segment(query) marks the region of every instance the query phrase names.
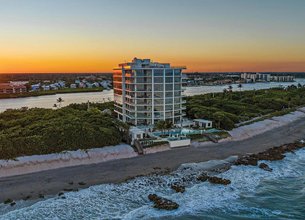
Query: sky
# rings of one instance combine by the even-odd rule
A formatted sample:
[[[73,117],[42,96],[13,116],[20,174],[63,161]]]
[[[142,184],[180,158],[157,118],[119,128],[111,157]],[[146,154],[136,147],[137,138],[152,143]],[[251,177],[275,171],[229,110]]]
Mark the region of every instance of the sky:
[[[155,61],[172,63],[174,65],[187,65],[187,71],[217,72],[236,71],[282,71],[300,71],[305,72],[305,0],[299,0],[0,0],[0,73],[37,73],[60,72],[110,72],[119,63],[131,60],[135,57],[142,58],[150,58]]]

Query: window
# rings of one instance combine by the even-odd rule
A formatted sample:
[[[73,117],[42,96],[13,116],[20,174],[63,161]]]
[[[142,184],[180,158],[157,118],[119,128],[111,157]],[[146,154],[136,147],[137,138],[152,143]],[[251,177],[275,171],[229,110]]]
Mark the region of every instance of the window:
[[[171,76],[172,78],[173,74],[173,70],[171,69],[166,69],[165,74],[167,76]]]
[[[164,98],[164,93],[162,92],[154,92],[154,97],[157,98]]]
[[[172,83],[173,82],[173,78],[171,77],[166,77],[165,80],[166,83]]]
[[[174,80],[174,82],[181,82],[181,77],[175,77]]]
[[[172,111],[173,110],[173,106],[171,105],[165,105],[165,111]]]
[[[175,90],[181,90],[181,85],[179,84],[175,84],[175,87],[174,85]]]
[[[155,99],[154,102],[155,105],[163,105],[164,104],[164,100],[162,99]]]
[[[163,91],[163,84],[154,84],[154,90],[157,91]]]
[[[175,76],[180,76],[181,74],[181,70],[177,69],[175,69],[174,72]]]
[[[154,77],[154,83],[163,83],[163,77]]]
[[[165,87],[166,91],[171,90],[173,90],[173,85],[171,84],[166,84]]]
[[[154,69],[154,76],[156,76],[163,77],[164,73],[165,72],[161,69]]]
[[[173,92],[166,92],[165,97],[168,98],[169,98],[173,96]]]
[[[155,111],[159,112],[157,111],[163,111],[163,106],[154,106],[154,111]]]

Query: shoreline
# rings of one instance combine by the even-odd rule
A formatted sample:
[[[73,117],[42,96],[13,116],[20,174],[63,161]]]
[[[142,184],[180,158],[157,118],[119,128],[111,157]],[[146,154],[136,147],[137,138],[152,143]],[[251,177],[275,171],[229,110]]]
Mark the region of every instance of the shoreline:
[[[72,190],[76,190],[94,185],[109,183],[119,183],[140,176],[150,175],[156,173],[163,174],[177,169],[181,164],[202,162],[214,160],[223,160],[233,155],[242,156],[252,153],[257,153],[263,151],[272,147],[292,143],[305,137],[305,113],[297,110],[301,114],[293,121],[290,116],[284,118],[286,123],[280,123],[276,120],[272,119],[268,119],[267,124],[273,121],[274,123],[269,130],[263,130],[263,132],[251,137],[241,135],[239,139],[234,140],[225,140],[219,143],[207,143],[197,145],[193,143],[191,147],[179,148],[131,158],[112,160],[106,162],[62,168],[34,173],[15,176],[0,178],[0,203],[9,198],[15,200],[27,198],[35,199],[42,195],[54,195],[66,189]],[[262,130],[259,126],[255,129]]]
[[[115,146],[107,146],[100,148],[95,148],[86,150],[68,151],[44,155],[36,155],[19,157],[13,160],[0,160],[0,178],[21,175],[57,169],[83,165],[88,165],[101,163],[113,160],[117,160],[127,158],[133,158],[139,156],[130,145],[123,143]],[[298,110],[282,116],[275,117],[236,128],[230,131],[229,130],[230,137],[220,140],[219,143],[238,141],[246,139],[287,124],[304,117],[305,119],[305,107],[298,109]],[[145,149],[143,154],[149,154],[172,150],[168,145],[163,145]],[[194,141],[190,144],[194,147],[201,147],[213,144],[211,141],[201,142]]]
[[[82,92],[82,90],[70,91],[63,91],[49,90],[55,92],[47,92],[45,93],[42,91],[35,93],[36,92],[31,93],[31,92],[15,94],[5,94],[5,96],[4,97],[1,93],[0,96],[0,100],[3,99],[9,99],[24,98],[37,97],[51,95],[66,94],[77,93],[81,93],[98,92],[102,92],[106,90],[107,89],[89,89],[85,90],[85,88]],[[7,95],[9,96],[6,96]]]

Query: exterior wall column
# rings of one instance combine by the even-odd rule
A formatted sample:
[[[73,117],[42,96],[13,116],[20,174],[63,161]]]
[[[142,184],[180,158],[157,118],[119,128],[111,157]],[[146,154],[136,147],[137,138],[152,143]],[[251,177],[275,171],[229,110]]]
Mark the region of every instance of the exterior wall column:
[[[172,94],[173,97],[172,102],[173,100],[172,112],[173,116],[172,114],[172,121],[173,125],[175,122],[174,118],[175,120],[175,72],[173,68],[172,72],[172,76],[173,74],[172,78],[173,82],[172,85],[172,89],[173,93]]]
[[[132,98],[134,102],[134,111],[135,117],[134,115],[135,121],[135,123],[136,127],[138,123],[137,122],[137,91],[136,93],[137,89],[137,74],[136,70],[131,70],[134,71],[134,97],[132,97]]]
[[[166,116],[165,108],[166,106],[166,79],[165,81],[166,77],[166,72],[164,67],[163,72],[163,119],[165,122]]]
[[[151,83],[152,87],[151,85],[152,89],[151,94],[152,95],[151,102],[152,102],[151,105],[151,109],[152,107],[151,111],[152,117],[151,115],[152,120],[151,123],[153,126],[154,122],[154,69],[150,69],[152,70],[151,73],[152,71],[151,76]]]
[[[180,101],[180,108],[179,112],[180,116],[180,122],[179,122],[182,126],[182,113],[183,115],[182,110],[183,112],[182,108],[183,106],[183,102],[182,87],[182,70],[180,70],[180,89],[181,87],[180,92],[180,97],[179,95]]]
[[[125,70],[123,66],[122,71],[122,106],[123,122],[126,122],[126,103],[125,105],[126,101],[126,87],[125,74]]]

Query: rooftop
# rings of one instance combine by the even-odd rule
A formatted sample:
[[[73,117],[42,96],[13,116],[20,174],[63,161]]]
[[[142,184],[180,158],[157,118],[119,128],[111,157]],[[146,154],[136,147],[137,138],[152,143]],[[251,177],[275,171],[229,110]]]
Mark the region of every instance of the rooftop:
[[[149,59],[139,59],[135,57],[132,61],[133,62],[128,62],[119,64],[119,67],[121,68],[116,68],[114,69],[129,68],[164,68],[181,69],[186,69],[186,67],[184,66],[171,66],[170,63],[164,63],[154,62]]]
[[[204,119],[194,119],[193,121],[204,123],[211,123],[212,121]]]

